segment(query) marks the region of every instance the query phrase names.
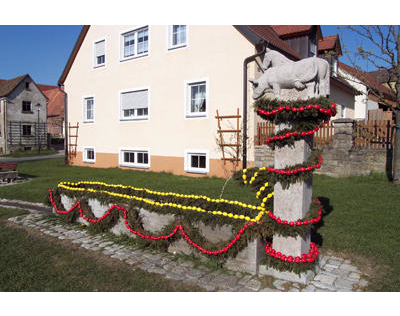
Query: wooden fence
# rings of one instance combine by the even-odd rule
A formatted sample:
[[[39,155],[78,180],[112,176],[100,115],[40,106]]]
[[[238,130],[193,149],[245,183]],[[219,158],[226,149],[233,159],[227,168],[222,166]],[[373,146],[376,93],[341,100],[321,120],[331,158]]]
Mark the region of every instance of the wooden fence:
[[[356,148],[385,149],[389,149],[393,147],[395,136],[394,122],[390,120],[370,120],[368,121],[355,121],[354,126],[354,144]],[[333,137],[334,131],[333,122],[329,120],[329,123],[321,128],[317,133],[314,133],[314,148],[320,148],[332,146],[333,142]],[[255,145],[261,145],[266,144],[266,140],[274,133],[274,123],[267,121],[265,122],[257,123],[257,128],[255,138]]]
[[[360,148],[383,149],[391,149],[394,143],[395,133],[394,122],[390,120],[370,120],[368,121],[356,121],[354,126],[355,136],[355,147]]]

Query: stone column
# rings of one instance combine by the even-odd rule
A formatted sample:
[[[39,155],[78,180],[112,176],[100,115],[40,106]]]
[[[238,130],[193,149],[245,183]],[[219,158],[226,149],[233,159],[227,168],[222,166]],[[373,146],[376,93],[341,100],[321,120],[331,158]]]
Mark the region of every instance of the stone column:
[[[312,176],[307,181],[297,182],[292,184],[284,190],[279,182],[275,184],[274,191],[274,215],[289,222],[303,218],[309,210],[312,199]],[[311,153],[313,146],[313,136],[308,136],[295,142],[294,146],[275,147],[274,167],[278,169],[284,169],[291,165],[302,164],[306,161]],[[273,235],[273,248],[285,255],[290,255],[296,257],[309,252],[310,246],[310,229],[304,236],[292,237],[285,237],[277,235]],[[306,284],[315,276],[313,271],[304,272],[299,276],[292,272],[281,272],[271,267],[262,266],[259,273],[270,275],[277,278]],[[308,96],[306,91],[292,91],[283,91],[282,98],[286,100],[294,100],[307,99]],[[275,124],[275,133],[285,128],[291,128],[291,124]]]
[[[303,218],[309,210],[312,199],[312,177],[308,180],[291,184],[284,190],[279,182],[275,184],[274,191],[274,215],[289,222]],[[275,150],[275,157],[274,164],[276,169],[284,169],[292,165],[303,163],[306,161],[311,153],[312,147],[313,136],[307,136],[306,138],[296,141],[294,147],[285,146],[280,148],[276,145]],[[273,235],[273,248],[277,251],[283,254],[295,257],[309,252],[310,248],[310,229],[304,236],[292,237],[285,237],[278,235]],[[299,275],[291,272],[281,272],[275,269],[268,267],[264,273],[285,280],[303,283],[307,283],[315,274],[311,271]],[[275,133],[284,128],[291,128],[286,124],[276,124]]]

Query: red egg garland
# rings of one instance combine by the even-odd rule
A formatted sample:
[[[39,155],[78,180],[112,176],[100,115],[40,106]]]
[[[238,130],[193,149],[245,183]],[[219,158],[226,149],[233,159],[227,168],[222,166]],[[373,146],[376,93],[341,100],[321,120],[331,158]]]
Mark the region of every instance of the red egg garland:
[[[319,209],[318,212],[319,215],[315,218],[313,218],[309,220],[299,221],[301,220],[295,221],[291,221],[283,220],[276,216],[270,212],[268,214],[269,217],[274,220],[279,224],[293,226],[298,226],[314,224],[318,223],[322,218],[322,215],[323,213],[321,209]],[[322,204],[321,203],[318,198],[316,200],[318,204]]]
[[[265,251],[268,256],[275,258],[281,260],[281,261],[295,264],[306,263],[311,263],[315,261],[319,253],[318,248],[315,243],[311,242],[310,245],[310,250],[308,254],[302,254],[301,257],[299,256],[294,257],[290,255],[286,255],[276,251],[276,250],[272,248],[272,244],[268,243],[265,247]]]
[[[211,255],[215,256],[229,251],[229,250],[241,237],[244,233],[246,229],[250,226],[254,225],[254,222],[249,222],[249,224],[245,224],[242,229],[240,229],[236,236],[223,248],[216,250],[208,250],[203,248],[199,245],[193,242],[187,234],[181,225],[176,225],[174,230],[170,234],[166,235],[157,236],[145,235],[139,232],[134,230],[129,224],[127,218],[128,218],[127,211],[124,207],[117,205],[112,205],[107,211],[104,215],[97,219],[91,219],[83,215],[83,210],[82,210],[80,201],[78,201],[67,211],[59,210],[53,199],[53,194],[51,189],[48,190],[51,204],[52,204],[56,212],[60,214],[67,214],[71,212],[76,208],[78,208],[80,217],[89,222],[93,223],[97,223],[106,218],[110,214],[113,209],[122,210],[124,214],[124,223],[127,229],[132,233],[144,239],[151,240],[169,239],[177,233],[178,229],[187,243],[195,248],[204,254]]]
[[[304,107],[294,107],[284,106],[286,107],[281,106],[277,108],[270,111],[266,111],[259,108],[257,108],[257,111],[262,115],[269,116],[279,114],[279,112],[283,112],[283,111],[296,113],[294,112],[303,112],[307,110],[311,110],[315,109],[322,113],[330,116],[334,115],[336,104],[333,103],[330,109],[324,109],[322,108],[317,104],[314,105],[310,104]]]

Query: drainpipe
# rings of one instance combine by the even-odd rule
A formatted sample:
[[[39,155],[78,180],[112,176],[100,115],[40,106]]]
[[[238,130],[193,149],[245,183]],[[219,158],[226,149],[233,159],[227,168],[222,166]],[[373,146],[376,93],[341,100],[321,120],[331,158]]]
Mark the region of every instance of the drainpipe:
[[[67,94],[62,88],[62,87],[59,83],[58,87],[60,92],[62,92],[64,95],[64,142],[65,160],[65,164],[68,164],[68,118],[67,114],[68,116],[67,100],[68,102]]]
[[[247,65],[258,57],[264,54],[269,43],[268,41],[264,41],[263,44],[263,50],[258,53],[250,56],[245,59],[243,65],[243,145],[242,143],[243,149],[243,163],[242,167],[244,170],[247,166],[247,80],[248,82],[247,75]]]

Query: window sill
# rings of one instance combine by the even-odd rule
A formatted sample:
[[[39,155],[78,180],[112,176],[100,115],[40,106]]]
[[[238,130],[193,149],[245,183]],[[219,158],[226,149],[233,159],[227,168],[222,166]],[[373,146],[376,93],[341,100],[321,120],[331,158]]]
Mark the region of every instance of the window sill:
[[[184,117],[191,119],[191,118],[195,119],[196,118],[206,118],[209,116],[206,113],[202,114],[204,113],[199,114],[201,113],[197,114],[186,114],[186,116]]]
[[[124,163],[119,165],[122,167],[126,167],[140,169],[149,169],[150,167],[150,165],[144,165],[130,164]]]
[[[185,170],[185,172],[189,173],[202,174],[206,174],[210,171],[206,170],[198,170],[188,169],[190,170]]]
[[[94,161],[89,161],[83,160],[83,163],[93,164],[96,162]]]
[[[148,121],[149,119],[149,118],[147,115],[146,117],[142,117],[128,118],[120,118],[120,121],[126,122],[133,121]]]
[[[149,55],[148,52],[147,53],[139,55],[126,57],[122,58],[120,58],[120,62],[123,62],[131,60],[139,59],[145,57],[147,57]]]
[[[102,68],[100,67],[105,67],[105,62],[104,64],[95,65],[94,64],[93,69]]]
[[[83,121],[84,124],[93,124],[94,122],[94,120],[90,121]]]
[[[33,114],[33,111],[22,111],[22,114]]]
[[[168,51],[171,51],[182,48],[186,48],[187,46],[186,42],[185,44],[178,45],[174,46],[168,47]]]

